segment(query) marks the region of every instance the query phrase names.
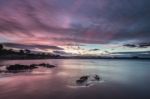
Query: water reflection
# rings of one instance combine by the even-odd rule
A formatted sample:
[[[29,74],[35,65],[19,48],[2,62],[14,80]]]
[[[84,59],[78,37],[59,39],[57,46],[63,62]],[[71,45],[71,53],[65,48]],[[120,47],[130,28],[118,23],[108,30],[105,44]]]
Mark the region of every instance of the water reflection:
[[[150,95],[148,94],[150,91],[150,84],[149,86],[150,80],[148,79],[150,76],[150,66],[149,68],[150,63],[149,61],[123,60],[65,60],[62,59],[58,60],[27,60],[1,61],[1,65],[20,64],[34,64],[47,63],[52,64],[57,66],[57,68],[51,69],[47,69],[39,68],[35,70],[30,73],[8,74],[7,75],[3,74],[0,74],[0,99],[51,99],[81,99],[85,98],[90,99],[142,99],[149,99]],[[78,88],[76,85],[76,80],[80,78],[81,76],[86,75],[94,75],[97,74],[101,76],[103,80],[101,82],[89,87],[82,87]]]

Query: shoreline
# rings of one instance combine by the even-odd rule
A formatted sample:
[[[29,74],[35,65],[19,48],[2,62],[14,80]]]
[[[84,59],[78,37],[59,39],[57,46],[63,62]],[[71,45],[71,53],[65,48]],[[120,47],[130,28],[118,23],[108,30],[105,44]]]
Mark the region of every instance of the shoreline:
[[[86,60],[87,59],[94,60],[92,59],[98,60],[102,60],[106,59],[111,60],[150,60],[150,58],[0,58],[0,60],[43,60],[56,59],[56,60],[61,59],[68,59],[66,60],[77,59]]]

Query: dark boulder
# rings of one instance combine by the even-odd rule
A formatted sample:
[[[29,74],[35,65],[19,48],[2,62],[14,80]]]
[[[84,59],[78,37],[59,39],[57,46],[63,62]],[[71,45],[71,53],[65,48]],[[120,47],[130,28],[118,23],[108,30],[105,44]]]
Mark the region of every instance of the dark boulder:
[[[99,81],[100,79],[101,78],[97,75],[95,75],[95,78],[94,76],[95,80]]]
[[[42,63],[43,64],[39,64],[39,66],[50,68],[57,67],[55,66],[50,64]]]
[[[79,80],[76,80],[76,83],[81,84],[87,81],[89,77],[90,76],[82,76],[82,78],[81,76]]]
[[[11,65],[6,67],[6,68],[8,71],[15,70],[26,70],[38,68],[35,66],[30,66],[26,65],[14,64],[16,65]]]
[[[80,77],[77,81],[76,79],[76,84],[80,86],[88,86],[93,85],[100,81],[101,79],[99,75],[91,75],[87,76],[84,76]]]
[[[38,64],[24,65],[17,64],[13,65],[10,65],[6,67],[6,72],[10,72],[15,73],[21,72],[32,71],[32,70],[37,68],[40,67],[52,68],[56,67],[56,66],[48,64],[42,63],[43,64]],[[0,72],[1,74],[1,70]]]

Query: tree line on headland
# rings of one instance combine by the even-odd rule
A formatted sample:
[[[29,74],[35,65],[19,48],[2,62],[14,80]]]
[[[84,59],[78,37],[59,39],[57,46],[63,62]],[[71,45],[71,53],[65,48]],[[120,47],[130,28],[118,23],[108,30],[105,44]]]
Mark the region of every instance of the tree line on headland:
[[[12,49],[8,49],[4,48],[4,47],[1,43],[0,45],[0,59],[42,59],[55,58],[59,58],[60,56],[61,55],[57,55],[49,53],[40,52],[36,53],[31,53],[33,52],[27,49],[21,49],[17,51]]]

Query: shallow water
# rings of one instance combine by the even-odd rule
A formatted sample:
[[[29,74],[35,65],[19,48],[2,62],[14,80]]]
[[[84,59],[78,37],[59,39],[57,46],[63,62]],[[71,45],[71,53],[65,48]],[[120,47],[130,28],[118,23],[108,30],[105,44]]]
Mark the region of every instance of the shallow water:
[[[82,60],[76,59],[78,60],[68,59],[51,59],[49,60],[6,60],[0,61],[0,65],[6,65],[19,63],[20,64],[33,64],[33,63],[37,64],[42,63],[48,63],[54,65],[58,66],[57,67],[52,69],[43,69],[43,68],[35,70],[29,73],[5,74],[0,74],[0,99],[85,99],[140,99],[150,99],[150,61],[146,60],[109,60],[105,59],[97,60]],[[98,83],[94,83],[94,85],[87,87],[81,87],[77,85],[76,84],[76,80],[80,78],[81,76],[86,75],[95,75],[93,74],[97,74],[103,79]]]

